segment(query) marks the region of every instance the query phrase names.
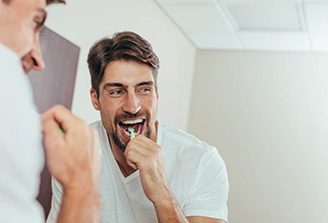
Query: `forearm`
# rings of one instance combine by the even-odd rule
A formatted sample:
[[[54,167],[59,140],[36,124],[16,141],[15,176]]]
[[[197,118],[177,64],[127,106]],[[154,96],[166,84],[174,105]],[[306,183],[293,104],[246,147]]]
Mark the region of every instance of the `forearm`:
[[[179,205],[173,195],[171,195],[168,199],[164,199],[158,202],[153,202],[156,212],[158,220],[159,223],[227,223],[227,222],[221,219],[211,218],[203,216],[197,216],[185,217]]]
[[[171,196],[166,199],[158,202],[154,202],[154,205],[159,223],[187,223],[189,222],[183,214],[179,205],[173,196]]]
[[[76,222],[81,223],[94,223],[99,222],[100,218],[100,208],[101,208],[99,192],[93,191],[89,193],[69,192],[64,192],[63,197],[60,209],[57,220],[57,223],[72,223]]]

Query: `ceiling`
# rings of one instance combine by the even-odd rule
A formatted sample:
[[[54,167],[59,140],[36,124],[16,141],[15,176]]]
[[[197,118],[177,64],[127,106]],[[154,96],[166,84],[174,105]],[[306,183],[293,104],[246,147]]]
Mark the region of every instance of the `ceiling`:
[[[228,50],[253,50],[286,51],[328,51],[328,0],[155,0],[163,10],[176,24],[194,45],[199,49]]]

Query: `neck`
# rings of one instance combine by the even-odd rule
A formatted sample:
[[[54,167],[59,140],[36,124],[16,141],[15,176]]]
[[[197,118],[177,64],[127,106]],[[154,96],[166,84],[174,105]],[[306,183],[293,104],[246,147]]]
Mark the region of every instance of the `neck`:
[[[111,147],[113,155],[120,169],[120,170],[124,177],[126,177],[130,175],[136,171],[136,170],[131,167],[127,164],[127,162],[126,158],[124,154],[116,145],[117,144],[112,143],[112,140],[110,140]]]

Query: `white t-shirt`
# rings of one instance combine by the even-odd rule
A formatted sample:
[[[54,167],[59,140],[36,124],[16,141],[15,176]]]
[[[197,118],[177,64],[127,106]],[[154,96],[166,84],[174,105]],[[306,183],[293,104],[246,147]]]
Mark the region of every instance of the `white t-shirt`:
[[[0,44],[0,101],[1,105],[0,112],[0,222],[7,223],[37,223],[44,222],[43,212],[39,204],[35,199],[37,195],[39,187],[39,178],[43,163],[43,151],[41,145],[41,129],[39,116],[34,106],[31,89],[26,76],[23,72],[21,65],[20,60],[16,54],[4,46]]]
[[[158,130],[157,143],[161,146],[163,153],[165,162],[167,179],[170,185],[171,189],[185,216],[203,216],[227,220],[227,203],[229,187],[225,165],[223,161],[215,148],[182,131],[168,127],[159,123]],[[110,148],[106,132],[101,122],[99,121],[92,124],[96,129],[98,133],[103,154],[101,180],[100,188],[102,200],[102,222],[121,223],[153,223],[158,222],[153,204],[148,200],[143,191],[138,171],[125,178],[122,174]],[[52,208],[47,223],[54,223],[56,219],[61,201],[62,191],[60,186],[57,182],[53,180],[53,189]]]

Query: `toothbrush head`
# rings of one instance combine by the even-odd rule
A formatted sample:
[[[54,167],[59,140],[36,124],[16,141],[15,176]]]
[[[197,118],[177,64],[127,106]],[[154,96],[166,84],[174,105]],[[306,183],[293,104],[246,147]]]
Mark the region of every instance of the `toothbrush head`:
[[[130,127],[129,126],[128,131],[131,137],[131,139],[135,138],[135,135],[134,128]]]

